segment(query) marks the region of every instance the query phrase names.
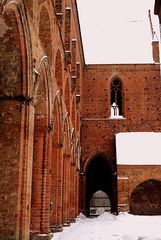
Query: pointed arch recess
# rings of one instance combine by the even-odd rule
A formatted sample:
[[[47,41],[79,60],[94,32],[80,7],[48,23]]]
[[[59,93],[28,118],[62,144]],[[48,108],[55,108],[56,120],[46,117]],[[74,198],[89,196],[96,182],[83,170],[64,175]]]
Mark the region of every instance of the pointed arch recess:
[[[4,69],[14,69],[10,72],[12,72],[12,82],[4,80],[8,82],[10,86],[6,91],[5,95],[13,95],[17,94],[30,97],[30,92],[32,85],[32,73],[31,69],[32,63],[32,50],[30,34],[26,13],[24,6],[21,2],[11,1],[11,2],[4,4],[2,8],[3,9],[3,13],[0,18],[1,24],[4,20],[4,25],[2,29],[1,36],[8,35],[7,40],[8,41],[2,42],[1,51],[1,59],[3,59],[3,64],[0,64],[2,67],[4,63],[5,66],[10,65],[10,67]],[[8,70],[6,74],[3,68],[3,78],[1,78],[2,85],[5,84],[5,89],[7,83],[4,83],[3,79],[7,79]],[[5,43],[6,45],[6,49],[8,53],[2,57],[3,52],[5,49]],[[15,28],[15,33],[19,32],[19,35],[12,32]],[[10,41],[11,39],[11,46],[7,47]],[[18,60],[19,67],[15,65]],[[21,59],[22,57],[22,63]],[[6,63],[5,61],[6,58]],[[1,93],[1,88],[0,91]]]
[[[52,45],[51,30],[51,26],[49,14],[47,9],[43,4],[40,11],[39,32],[39,38],[40,36],[41,43],[46,55],[47,55],[49,62],[50,66],[52,63]]]
[[[46,105],[45,109],[47,109],[47,116],[48,126],[51,130],[53,127],[53,120],[54,122],[53,115],[54,106],[53,97],[53,83],[51,75],[50,67],[47,56],[43,56],[45,57],[42,57],[38,66],[35,70],[34,68],[34,84],[31,93],[35,106],[36,104],[37,92],[40,88],[39,84],[43,84],[44,84],[45,90],[44,94],[46,95]],[[44,104],[41,102],[43,102],[40,98],[40,105]],[[43,74],[44,78],[45,79],[41,79]],[[42,83],[41,82],[42,80]]]

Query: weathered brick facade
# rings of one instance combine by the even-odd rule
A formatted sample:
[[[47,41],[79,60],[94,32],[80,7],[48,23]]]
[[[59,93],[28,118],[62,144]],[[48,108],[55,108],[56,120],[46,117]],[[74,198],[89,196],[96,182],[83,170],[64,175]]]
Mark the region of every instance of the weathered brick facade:
[[[116,165],[116,157],[115,134],[122,132],[161,132],[161,117],[160,110],[161,88],[159,64],[153,63],[155,64],[127,64],[105,65],[87,65],[84,73],[82,90],[82,165],[85,175],[88,168],[89,162],[99,156],[103,156],[107,162],[111,170],[106,172],[111,175],[111,181],[109,178],[109,184],[111,184],[112,197],[111,198],[111,207],[113,211],[122,210],[129,210],[130,206],[130,197],[132,192],[140,183],[152,178],[161,180],[160,175],[160,166],[154,166],[144,167]],[[111,117],[111,94],[110,90],[111,86],[111,82],[117,78],[122,84],[122,117]],[[84,203],[88,204],[88,199],[86,198],[85,177],[84,179]],[[118,189],[118,193],[116,196],[116,189]],[[153,167],[155,171],[151,171]],[[137,184],[133,182],[137,180]]]
[[[68,226],[74,221],[80,211],[88,212],[90,198],[95,191],[100,189],[108,193],[111,203],[111,211],[124,210],[130,210],[130,202],[134,201],[140,189],[134,190],[141,184],[150,179],[160,182],[161,178],[160,166],[117,166],[116,159],[115,134],[119,132],[146,131],[161,132],[161,108],[160,103],[161,95],[160,72],[159,63],[147,64],[85,65],[77,9],[75,0],[42,0],[36,1],[28,0],[0,1],[0,239],[7,240],[51,239],[53,232],[62,231],[64,226]],[[116,97],[111,92],[111,83],[116,80],[119,89],[118,102],[121,115],[119,119],[111,117],[111,99]],[[154,59],[158,60],[157,52],[153,51]],[[153,46],[156,50],[158,46],[156,42]],[[90,171],[98,167],[98,171]],[[149,183],[155,186],[155,181]],[[93,178],[96,185],[92,185]]]
[[[78,100],[82,90],[82,70],[84,66],[84,61],[77,11],[75,1],[59,1],[43,0],[35,1],[30,0],[24,1],[1,1],[0,6],[0,100],[0,183],[1,187],[0,194],[0,239],[24,240],[33,239],[51,239],[52,232],[62,230],[64,225],[68,225],[75,219],[79,212],[78,206],[80,157],[80,118],[81,106]]]

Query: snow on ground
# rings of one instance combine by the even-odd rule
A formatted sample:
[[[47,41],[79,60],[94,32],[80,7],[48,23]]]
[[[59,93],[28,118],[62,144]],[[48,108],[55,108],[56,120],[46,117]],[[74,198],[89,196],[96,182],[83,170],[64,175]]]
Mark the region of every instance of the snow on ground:
[[[52,240],[161,240],[161,216],[136,216],[126,213],[120,213],[117,217],[109,213],[105,213],[95,218],[87,218],[82,214],[78,216],[76,223],[71,224],[71,226],[67,228],[64,228],[64,231],[60,233],[55,233]]]

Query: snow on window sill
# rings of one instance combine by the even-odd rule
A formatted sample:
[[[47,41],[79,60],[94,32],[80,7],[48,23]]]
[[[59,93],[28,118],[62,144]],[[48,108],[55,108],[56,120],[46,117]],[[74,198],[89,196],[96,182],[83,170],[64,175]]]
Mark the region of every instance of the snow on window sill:
[[[126,119],[122,116],[110,116],[109,119],[112,120],[110,119],[115,120]]]

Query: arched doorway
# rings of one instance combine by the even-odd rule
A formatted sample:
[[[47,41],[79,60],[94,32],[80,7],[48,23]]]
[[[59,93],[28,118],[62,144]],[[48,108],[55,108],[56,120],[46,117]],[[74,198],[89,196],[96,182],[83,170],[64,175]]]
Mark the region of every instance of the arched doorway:
[[[107,199],[104,201],[107,203],[108,207],[108,211],[112,212],[116,211],[115,206],[116,206],[114,192],[114,181],[112,171],[112,169],[109,163],[106,158],[102,155],[96,155],[90,162],[87,168],[86,173],[86,210],[87,216],[92,215],[93,215],[92,208],[93,200],[94,202],[95,195],[99,195],[102,200],[99,201],[103,201],[103,197]],[[99,212],[99,211],[100,210],[96,209],[96,213]],[[101,207],[102,206],[97,206],[98,208]],[[104,206],[104,212],[106,209]],[[103,211],[100,211],[100,213],[103,213]]]
[[[130,211],[132,214],[141,215],[160,215],[161,213],[161,181],[150,179],[138,185],[134,190],[131,195],[130,202]]]
[[[107,194],[104,192],[100,190],[96,192],[95,192],[91,198],[90,203],[90,215],[96,215],[96,216],[104,213],[105,212],[111,211],[111,203],[109,198]]]

